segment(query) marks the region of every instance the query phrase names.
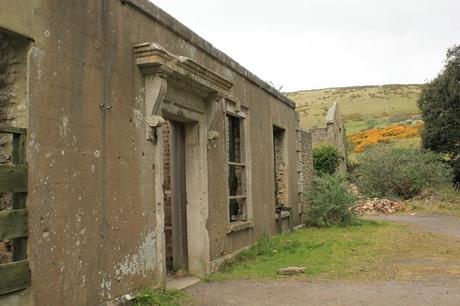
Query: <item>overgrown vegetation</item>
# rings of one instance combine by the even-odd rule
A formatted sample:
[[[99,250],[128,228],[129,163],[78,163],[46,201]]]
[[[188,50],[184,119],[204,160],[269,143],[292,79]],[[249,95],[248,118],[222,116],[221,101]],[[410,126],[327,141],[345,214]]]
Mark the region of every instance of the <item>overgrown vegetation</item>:
[[[278,275],[277,269],[293,266],[305,267],[305,273],[295,277],[312,280],[318,279],[323,280],[346,279],[354,280],[393,279],[401,279],[425,277],[424,271],[444,276],[456,267],[460,272],[460,246],[455,243],[451,243],[442,237],[428,233],[414,232],[408,226],[396,224],[361,221],[361,224],[344,228],[309,228],[286,234],[264,239],[239,257],[238,261],[231,264],[226,265],[225,270],[207,277],[204,281],[217,281],[235,279],[284,279],[293,277]],[[435,258],[432,264],[429,258]]]
[[[322,227],[345,226],[353,224],[358,219],[355,213],[352,209],[356,201],[355,197],[345,185],[344,179],[337,175],[322,175],[314,178],[312,184],[306,194],[309,200],[310,205],[306,213],[307,217],[307,224],[311,226]]]
[[[395,124],[382,128],[372,129],[368,130],[352,135],[348,136],[349,143],[354,147],[353,150],[356,153],[360,153],[364,151],[373,145],[380,143],[388,143],[392,142],[396,140],[407,139],[421,136],[420,135],[420,132],[423,127],[423,122],[420,121],[410,125],[406,124]]]
[[[318,174],[322,175],[323,174],[327,174],[331,175],[335,173],[340,163],[341,157],[338,148],[332,145],[328,144],[321,144],[313,147],[313,158],[314,168]]]
[[[136,297],[134,301],[134,306],[178,306],[183,305],[185,301],[191,300],[184,293],[178,290],[155,289],[151,288],[146,288],[139,293]]]
[[[450,184],[452,179],[452,172],[449,166],[443,161],[441,156],[432,152],[414,149],[393,148],[380,145],[367,151],[361,155],[359,165],[354,172],[354,180],[361,192],[369,196],[386,197],[396,197],[407,199],[420,194],[425,188],[429,187],[446,186]]]
[[[418,102],[419,106],[422,111],[422,116],[425,123],[425,127],[422,136],[422,147],[445,154],[450,161],[455,173],[456,182],[460,184],[460,81],[460,45],[452,47],[448,50],[444,68],[437,77],[425,86]]]

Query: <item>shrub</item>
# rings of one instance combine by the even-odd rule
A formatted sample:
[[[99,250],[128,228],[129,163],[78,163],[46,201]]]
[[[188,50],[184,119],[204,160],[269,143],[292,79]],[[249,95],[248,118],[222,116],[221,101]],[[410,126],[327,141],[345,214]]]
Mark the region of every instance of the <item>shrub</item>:
[[[307,211],[307,223],[312,226],[324,227],[341,226],[346,226],[352,224],[356,219],[356,214],[352,209],[356,200],[355,196],[351,193],[345,184],[343,178],[337,175],[322,175],[324,176],[315,177],[311,186],[307,191],[306,194],[310,202],[310,207]]]
[[[354,174],[354,179],[361,192],[369,196],[410,198],[418,194],[425,188],[430,186],[435,187],[449,184],[452,179],[452,172],[449,166],[443,162],[441,156],[432,152],[424,151],[416,149],[411,149],[393,148],[380,145],[372,148],[364,153],[360,158],[359,165]]]
[[[377,121],[372,119],[366,121],[367,128],[368,130],[370,129],[374,129],[376,127],[377,123]]]
[[[334,174],[336,170],[339,165],[341,157],[338,150],[335,146],[327,144],[322,144],[313,148],[313,157],[314,167],[316,171],[320,174],[330,174],[330,175]]]

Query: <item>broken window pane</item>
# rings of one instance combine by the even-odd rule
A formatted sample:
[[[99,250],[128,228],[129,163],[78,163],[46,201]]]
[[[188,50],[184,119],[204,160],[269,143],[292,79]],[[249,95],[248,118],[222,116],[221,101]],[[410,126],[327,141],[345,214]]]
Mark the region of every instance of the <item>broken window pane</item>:
[[[243,163],[244,157],[242,142],[243,130],[242,119],[238,117],[227,115],[226,118],[226,129],[227,149],[228,171],[229,204],[229,216],[230,222],[241,221],[246,220],[246,191],[245,164]]]
[[[230,198],[229,203],[230,218],[230,222],[241,221],[246,221],[246,207],[245,202],[246,204],[246,200],[243,196],[242,198]]]
[[[229,174],[228,178],[229,190],[229,195],[231,196],[240,195],[244,195],[245,192],[244,187],[244,167],[242,166],[229,165]]]
[[[227,135],[228,161],[233,162],[241,162],[241,119],[237,117],[227,115]]]

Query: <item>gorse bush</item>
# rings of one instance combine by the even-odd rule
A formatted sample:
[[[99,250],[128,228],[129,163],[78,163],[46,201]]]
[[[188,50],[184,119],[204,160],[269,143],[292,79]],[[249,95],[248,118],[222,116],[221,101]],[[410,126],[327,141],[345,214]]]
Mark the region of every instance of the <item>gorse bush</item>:
[[[321,227],[344,226],[352,224],[356,219],[356,214],[352,209],[356,201],[356,197],[351,193],[345,184],[344,179],[337,175],[322,175],[324,176],[315,177],[311,186],[306,193],[311,205],[307,211],[307,221],[308,225]]]
[[[327,144],[321,144],[313,148],[313,157],[314,167],[316,171],[320,174],[327,174],[331,175],[335,173],[340,163],[341,156],[338,150],[335,146]]]
[[[431,152],[414,149],[393,148],[379,145],[363,153],[360,159],[359,165],[355,171],[353,179],[357,185],[360,191],[369,196],[386,197],[399,197],[405,199],[410,198],[418,194],[425,188],[447,185],[452,181],[452,170],[442,159],[440,155]]]
[[[367,130],[350,136],[348,138],[351,144],[354,145],[354,153],[360,153],[364,151],[372,146],[376,144],[383,143],[388,143],[395,140],[411,138],[419,136],[423,126],[423,122],[419,122],[413,125],[399,124],[391,125],[383,128]]]

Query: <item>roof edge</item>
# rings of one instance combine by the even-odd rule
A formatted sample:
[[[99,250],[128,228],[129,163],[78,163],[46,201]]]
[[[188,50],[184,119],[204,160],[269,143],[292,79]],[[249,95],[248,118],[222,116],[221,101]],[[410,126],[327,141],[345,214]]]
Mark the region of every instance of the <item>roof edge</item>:
[[[233,70],[240,75],[253,83],[290,107],[295,109],[296,105],[295,102],[290,99],[249,71],[223,52],[219,50],[210,43],[187,27],[179,21],[154,4],[147,0],[120,0],[121,3],[136,9],[148,17],[153,19],[188,42],[212,57],[213,58],[220,63]]]

